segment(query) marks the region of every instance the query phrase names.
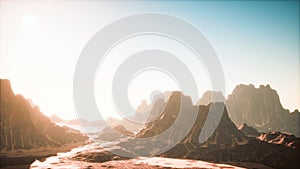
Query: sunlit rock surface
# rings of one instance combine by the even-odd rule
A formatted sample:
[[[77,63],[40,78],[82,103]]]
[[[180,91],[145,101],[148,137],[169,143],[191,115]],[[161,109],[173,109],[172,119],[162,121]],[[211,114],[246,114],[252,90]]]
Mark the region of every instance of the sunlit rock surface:
[[[230,119],[238,126],[244,123],[246,123],[256,129],[260,132],[267,132],[278,131],[290,133],[300,137],[300,114],[298,110],[296,110],[292,113],[288,110],[283,108],[276,90],[272,89],[269,84],[265,86],[261,85],[257,89],[252,85],[245,85],[241,84],[236,87],[226,101],[228,112]]]

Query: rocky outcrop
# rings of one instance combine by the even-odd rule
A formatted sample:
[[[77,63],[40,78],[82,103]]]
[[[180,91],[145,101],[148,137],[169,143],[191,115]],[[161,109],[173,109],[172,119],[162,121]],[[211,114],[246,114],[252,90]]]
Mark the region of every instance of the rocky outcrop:
[[[126,137],[127,136],[133,137],[134,135],[133,133],[129,131],[122,125],[119,125],[115,126],[111,126],[105,127],[102,131],[98,133],[98,139],[102,141],[114,141],[119,140]]]
[[[21,95],[15,95],[12,90],[9,80],[0,79],[0,117],[1,141],[0,148],[1,152],[5,151],[9,151],[27,149],[32,149],[44,147],[60,147],[67,144],[82,142],[86,141],[87,137],[79,132],[66,127],[60,127],[51,122],[49,118],[42,114],[38,106],[33,106]]]
[[[279,97],[276,91],[272,89],[269,85],[264,86],[262,85],[258,88],[256,88],[252,85],[238,85],[228,97],[226,104],[228,111],[229,116],[232,121],[238,126],[244,123],[246,123],[261,132],[281,131],[293,134],[300,137],[300,114],[297,110],[292,113],[282,107]]]
[[[252,137],[256,137],[260,135],[260,133],[254,128],[250,126],[249,126],[245,123],[241,125],[238,127],[238,131],[239,129],[245,136]]]
[[[294,139],[294,140],[298,146],[293,148],[286,146],[282,144],[273,144],[254,138],[249,140],[247,144],[224,149],[220,149],[212,151],[204,152],[206,151],[202,149],[198,150],[203,152],[199,158],[203,160],[214,161],[223,161],[246,162],[259,163],[274,168],[283,169],[287,168],[291,169],[295,169],[299,168],[300,163],[299,158],[299,151],[300,153],[299,144],[300,139]]]
[[[285,146],[294,148],[299,147],[299,139],[298,139],[293,135],[288,134],[279,132],[270,132],[268,133],[261,133],[259,137],[257,137],[259,140],[270,143],[275,144],[281,145],[285,145]]]

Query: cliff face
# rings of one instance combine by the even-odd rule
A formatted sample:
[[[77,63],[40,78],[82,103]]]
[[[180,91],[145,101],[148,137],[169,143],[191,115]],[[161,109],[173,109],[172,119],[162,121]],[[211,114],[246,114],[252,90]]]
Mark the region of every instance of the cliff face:
[[[12,90],[9,80],[0,79],[0,128],[1,138],[0,151],[8,151],[22,149],[29,149],[43,147],[58,147],[68,143],[78,142],[82,142],[88,139],[81,133],[66,127],[60,127],[51,122],[48,117],[47,117],[42,114],[37,106],[32,106],[30,102],[21,95],[15,95]]]
[[[291,113],[287,110],[282,107],[279,97],[276,91],[272,89],[269,85],[264,86],[262,85],[258,88],[256,88],[252,85],[238,85],[228,97],[226,104],[228,111],[229,116],[234,123],[238,126],[244,123],[246,123],[262,132],[279,131],[291,133],[297,135],[295,136],[300,136],[300,113],[295,112]]]

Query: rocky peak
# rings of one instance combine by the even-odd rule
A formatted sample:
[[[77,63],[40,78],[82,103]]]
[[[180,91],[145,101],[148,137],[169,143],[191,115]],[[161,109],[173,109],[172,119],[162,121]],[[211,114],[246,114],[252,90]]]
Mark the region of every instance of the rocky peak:
[[[300,135],[300,115],[298,114],[292,117],[290,112],[282,107],[279,96],[276,91],[272,89],[270,85],[260,85],[259,88],[256,88],[252,85],[245,85],[241,84],[236,87],[226,101],[226,105],[228,110],[229,116],[234,123],[238,126],[245,122],[249,125],[254,127],[260,131],[263,132],[275,131],[280,130],[284,132],[294,133],[292,134]]]
[[[223,114],[221,118],[220,122],[218,126],[209,139],[202,145],[205,146],[213,145],[222,146],[232,146],[246,141],[247,139],[235,126],[231,121],[228,116],[227,111],[223,103],[212,103],[206,106],[202,105],[198,106],[194,106],[190,97],[185,96],[180,92],[173,92],[166,104],[166,108],[159,118],[152,122],[146,125],[142,131],[136,136],[141,137],[149,137],[160,133],[167,130],[174,122],[178,117],[180,109],[185,117],[181,123],[183,129],[185,125],[190,124],[193,120],[189,118],[191,113],[196,113],[196,119],[194,124],[192,128],[182,142],[197,145],[199,144],[199,137],[207,117],[210,109],[213,111],[211,113],[215,113],[214,111],[218,111],[222,109]],[[183,135],[180,130],[176,131],[170,131],[174,133],[169,135]]]
[[[292,114],[299,114],[300,113],[298,109],[295,109],[293,113],[292,111]]]
[[[150,111],[151,113],[149,117],[150,118],[149,123],[146,124],[143,130],[140,131],[137,135],[137,137],[149,137],[160,134],[162,132],[169,128],[174,122],[178,116],[180,112],[180,111],[185,110],[190,107],[193,107],[191,98],[182,94],[182,92],[178,91],[173,91],[168,100],[165,104],[161,104],[165,102],[162,100],[157,100],[156,102]]]
[[[8,151],[20,149],[29,149],[43,147],[58,147],[64,144],[75,142],[85,141],[88,138],[82,134],[78,132],[65,127],[60,127],[51,122],[49,118],[42,114],[37,106],[33,107],[30,104],[22,95],[15,95],[12,90],[9,80],[4,80],[0,79],[0,120],[1,138],[0,151]]]

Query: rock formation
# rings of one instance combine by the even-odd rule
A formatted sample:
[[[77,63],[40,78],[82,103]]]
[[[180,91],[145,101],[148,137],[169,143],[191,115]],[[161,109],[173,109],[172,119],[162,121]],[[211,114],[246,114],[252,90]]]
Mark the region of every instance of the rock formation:
[[[286,109],[283,108],[280,102],[277,92],[268,85],[264,86],[262,85],[258,88],[256,88],[252,85],[238,85],[228,97],[226,104],[228,111],[229,116],[232,121],[238,126],[244,123],[246,123],[261,132],[265,132],[278,131],[290,133],[300,137],[300,113],[296,110],[295,112],[291,113]]]
[[[218,162],[222,161],[244,163],[260,163],[275,168],[297,168],[299,165],[299,146],[300,140],[294,136],[277,132],[273,133],[259,133],[253,128],[244,123],[238,130],[227,114],[227,110],[222,103],[211,103],[206,106],[202,105],[198,106],[193,105],[191,99],[180,92],[173,92],[165,104],[165,108],[157,119],[146,124],[140,132],[131,136],[138,138],[149,138],[150,141],[129,140],[120,142],[117,146],[118,148],[114,152],[131,152],[134,157],[136,153],[146,156],[154,155],[152,153],[172,143],[176,137],[187,134],[179,143],[167,151],[157,155],[158,156],[176,158],[182,158],[204,160]],[[213,113],[217,110],[224,110],[221,119],[217,127],[210,137],[203,143],[199,143],[199,136],[203,129],[204,123],[208,117],[209,110]],[[183,129],[190,121],[189,117],[193,112],[197,112],[197,117],[191,129],[188,133],[183,133],[186,131],[179,128],[172,128],[177,118],[182,118],[180,124]],[[156,136],[167,131],[167,137],[158,141]],[[86,156],[84,152],[74,158],[79,158]],[[103,156],[103,153],[93,153],[93,156]],[[180,117],[180,110],[181,110],[185,118]],[[110,156],[115,158],[115,154]],[[119,132],[124,134],[124,131]],[[246,137],[243,133],[247,135]]]
[[[174,136],[174,134],[180,135],[187,134],[185,138],[180,142],[196,145],[199,143],[199,136],[204,124],[206,120],[210,109],[217,111],[221,110],[223,112],[215,112],[218,113],[223,113],[223,114],[219,123],[218,126],[209,139],[200,146],[205,146],[212,145],[229,147],[247,141],[246,137],[238,130],[228,117],[226,109],[223,103],[211,103],[206,106],[202,105],[198,106],[193,105],[191,98],[187,96],[185,96],[180,92],[173,92],[166,104],[166,107],[163,113],[156,120],[149,123],[144,128],[141,132],[137,134],[137,137],[149,137],[153,135],[156,135],[168,129],[174,122],[179,115],[179,109],[186,116],[185,121],[181,121],[181,126],[194,122],[194,124],[189,132],[190,133],[175,133],[181,130],[172,131]],[[188,116],[193,112],[197,113],[196,120],[189,119]]]
[[[259,137],[257,137],[259,140],[274,144],[283,145],[294,148],[299,147],[299,142],[300,144],[299,139],[298,139],[293,135],[283,133],[279,132],[271,132],[267,133],[261,133]],[[298,141],[296,141],[297,139]]]
[[[250,126],[249,126],[245,123],[241,125],[238,127],[238,131],[239,129],[245,136],[252,137],[256,137],[260,135],[260,133],[254,128]]]
[[[33,149],[43,147],[59,147],[69,143],[83,142],[88,138],[79,132],[66,127],[60,127],[51,122],[49,118],[42,114],[37,106],[33,106],[21,95],[15,95],[12,90],[9,80],[0,79],[0,117],[1,141],[0,148],[1,152],[6,151],[10,151],[24,149]]]

